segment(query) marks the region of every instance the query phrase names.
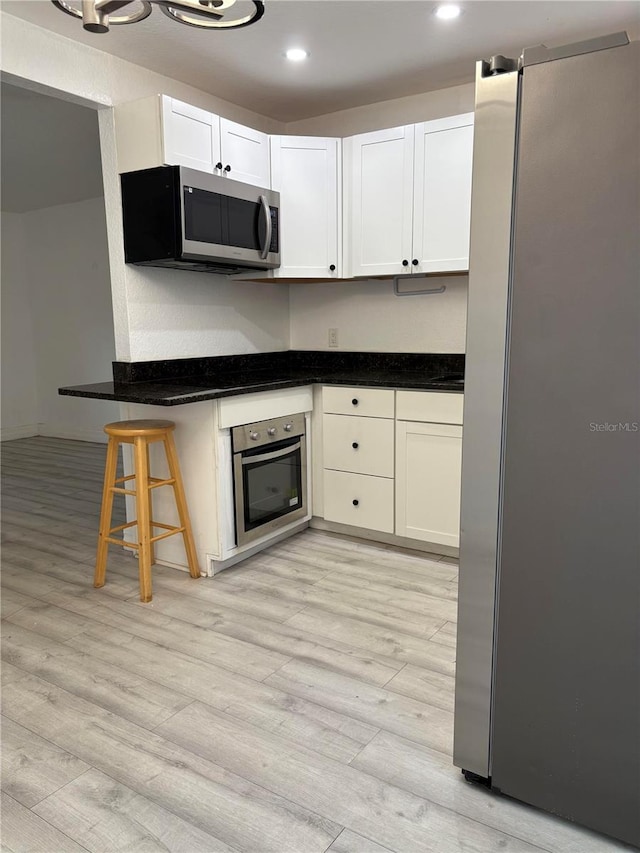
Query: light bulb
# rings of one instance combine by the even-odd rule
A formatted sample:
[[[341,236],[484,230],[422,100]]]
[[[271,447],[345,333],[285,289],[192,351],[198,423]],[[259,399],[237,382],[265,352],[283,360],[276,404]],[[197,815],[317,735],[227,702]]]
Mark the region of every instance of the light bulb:
[[[285,55],[288,60],[295,62],[299,62],[305,60],[309,56],[308,52],[304,49],[300,48],[291,48],[286,51]]]
[[[444,4],[436,8],[435,13],[436,17],[445,20],[451,20],[457,18],[461,13],[461,8],[455,4]]]

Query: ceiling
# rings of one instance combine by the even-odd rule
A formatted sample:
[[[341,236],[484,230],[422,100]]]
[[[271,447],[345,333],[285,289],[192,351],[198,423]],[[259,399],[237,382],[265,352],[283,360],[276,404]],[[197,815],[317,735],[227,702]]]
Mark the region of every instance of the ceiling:
[[[2,83],[0,90],[1,112],[1,175],[2,185],[1,206],[3,211],[21,213],[55,205],[70,203],[101,196],[103,192],[97,113],[88,108]]]
[[[166,17],[157,7],[146,21],[112,28],[108,34],[98,35],[83,32],[80,22],[60,12],[47,0],[4,0],[0,6],[4,11],[196,87],[271,118],[289,122],[344,109],[460,84],[473,80],[475,60],[499,53],[517,57],[523,47],[543,43],[552,46],[626,29],[632,38],[640,38],[640,3],[636,0],[460,0],[464,13],[456,21],[441,21],[433,15],[437,0],[266,0],[265,16],[257,24],[234,31],[208,32],[179,24]],[[311,54],[307,62],[296,64],[285,61],[283,51],[292,46],[304,46]]]

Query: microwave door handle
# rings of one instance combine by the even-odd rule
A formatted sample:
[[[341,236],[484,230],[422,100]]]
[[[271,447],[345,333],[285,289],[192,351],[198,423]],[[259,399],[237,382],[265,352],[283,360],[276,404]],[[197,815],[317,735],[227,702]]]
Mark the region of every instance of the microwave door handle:
[[[288,455],[300,449],[302,444],[298,441],[297,443],[286,447],[286,448],[268,453],[259,455],[255,455],[243,458],[242,463],[243,466],[260,462],[267,461]]]
[[[272,224],[270,207],[268,203],[267,199],[264,195],[260,195],[261,210],[265,216],[266,224],[265,244],[262,246],[260,255],[261,259],[266,259],[268,255],[271,242],[272,232]]]

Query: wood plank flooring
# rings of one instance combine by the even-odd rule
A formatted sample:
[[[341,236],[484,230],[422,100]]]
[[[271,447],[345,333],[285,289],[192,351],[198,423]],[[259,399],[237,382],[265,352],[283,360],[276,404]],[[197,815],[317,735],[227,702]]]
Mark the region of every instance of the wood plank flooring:
[[[138,599],[137,561],[117,548],[110,549],[106,587],[94,591],[92,581],[105,447],[100,445],[40,437],[3,443],[2,626],[2,850],[11,853],[202,851],[209,853],[498,853],[600,853],[628,848],[563,821],[465,783],[451,763],[457,579],[456,563],[308,530],[211,579],[192,580],[187,574],[157,566],[153,568],[154,601],[143,606]]]

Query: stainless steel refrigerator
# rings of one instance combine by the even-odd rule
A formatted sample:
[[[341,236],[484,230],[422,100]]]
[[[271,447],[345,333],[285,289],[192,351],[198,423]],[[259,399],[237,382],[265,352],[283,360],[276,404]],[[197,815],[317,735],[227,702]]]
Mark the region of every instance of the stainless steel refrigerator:
[[[499,56],[477,65],[474,159],[463,450],[459,611],[454,760],[468,779],[631,844],[640,845],[640,44],[618,34],[559,49],[530,48],[516,62]]]

